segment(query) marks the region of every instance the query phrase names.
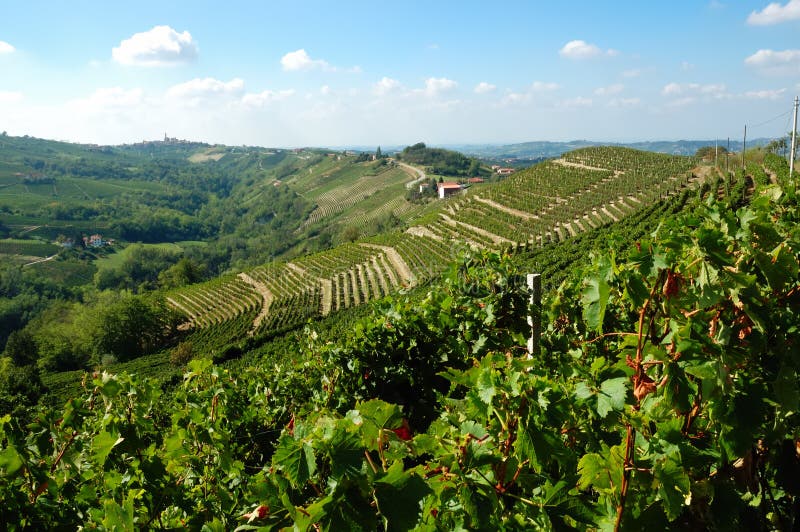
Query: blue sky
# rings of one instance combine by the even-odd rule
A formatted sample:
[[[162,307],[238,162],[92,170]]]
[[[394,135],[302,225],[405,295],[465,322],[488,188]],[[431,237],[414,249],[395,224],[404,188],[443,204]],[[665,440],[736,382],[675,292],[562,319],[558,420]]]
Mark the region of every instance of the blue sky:
[[[765,1],[581,2],[311,2],[150,2],[28,2],[0,2],[0,129],[12,134],[100,143],[123,143],[169,136],[214,142],[271,146],[438,143],[494,143],[568,139],[621,140],[740,137],[744,123],[751,126],[750,136],[775,137],[788,130],[792,97],[800,92],[800,0]]]

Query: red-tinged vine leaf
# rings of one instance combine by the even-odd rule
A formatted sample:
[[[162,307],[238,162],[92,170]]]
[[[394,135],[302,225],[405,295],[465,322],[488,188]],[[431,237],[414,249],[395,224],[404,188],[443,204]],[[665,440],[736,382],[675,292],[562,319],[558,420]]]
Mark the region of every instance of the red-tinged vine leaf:
[[[663,296],[668,299],[672,298],[678,294],[680,290],[681,284],[681,279],[679,275],[675,273],[671,268],[667,272],[667,277],[664,283],[662,290]]]
[[[250,523],[255,520],[264,518],[269,515],[270,511],[269,506],[263,504],[256,507],[251,513],[245,513],[242,517],[243,519],[247,519],[247,522]]]
[[[391,430],[397,437],[404,441],[408,441],[413,438],[413,434],[409,425],[407,419],[403,418],[401,426]]]
[[[657,388],[656,384],[648,375],[644,374],[634,387],[633,393],[636,400],[639,403],[648,395],[655,392]]]

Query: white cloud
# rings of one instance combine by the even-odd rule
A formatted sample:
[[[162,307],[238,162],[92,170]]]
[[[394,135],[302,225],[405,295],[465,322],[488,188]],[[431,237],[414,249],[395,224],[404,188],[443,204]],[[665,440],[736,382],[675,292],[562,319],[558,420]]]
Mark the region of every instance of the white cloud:
[[[672,101],[668,103],[669,106],[676,107],[681,107],[692,104],[697,101],[697,98],[690,96],[686,97],[683,97]]]
[[[633,78],[638,77],[642,74],[642,70],[640,69],[631,69],[622,72],[622,77],[627,78]]]
[[[511,105],[528,103],[532,100],[532,96],[530,92],[522,93],[509,92],[509,93],[505,95],[501,101],[501,105]]]
[[[144,94],[142,89],[136,88],[127,90],[120,87],[111,87],[109,88],[98,88],[92,94],[87,97],[70,101],[67,105],[71,108],[81,111],[91,113],[97,113],[107,111],[121,111],[135,107],[142,103]]]
[[[559,104],[559,106],[568,108],[585,107],[590,107],[593,103],[592,99],[579,96],[574,98],[562,100]]]
[[[683,61],[681,64],[681,70],[686,71],[693,70],[695,67],[695,65],[687,61]]]
[[[759,12],[753,11],[748,17],[747,22],[751,25],[772,25],[794,20],[800,20],[800,0],[789,0],[785,5],[775,2],[768,5]]]
[[[783,96],[786,91],[785,87],[780,89],[749,91],[744,93],[744,97],[749,99],[770,100],[776,100]]]
[[[616,98],[612,99],[607,103],[608,107],[617,108],[631,107],[635,107],[641,104],[640,98],[634,98]]]
[[[398,89],[401,85],[398,80],[387,77],[384,77],[374,85],[374,92],[379,95],[384,95],[394,91],[394,90]]]
[[[122,41],[119,46],[112,49],[112,58],[117,62],[124,65],[149,66],[167,66],[190,62],[196,58],[198,53],[197,45],[188,31],[180,33],[168,26],[157,26],[146,32],[136,33],[131,37]]]
[[[688,83],[682,84],[671,82],[663,87],[662,94],[666,96],[704,95],[710,97],[719,99],[731,97],[724,84],[709,84],[703,85],[695,83]]]
[[[792,75],[800,73],[800,49],[793,49],[778,51],[767,49],[761,49],[745,59],[745,64],[762,70],[767,73],[779,75]]]
[[[275,91],[266,90],[259,93],[248,93],[242,96],[241,102],[245,107],[258,108],[263,107],[272,102],[284,100],[295,94],[295,91],[291,89]]]
[[[614,95],[618,94],[624,90],[624,84],[613,84],[606,87],[600,87],[595,89],[594,93],[599,96],[607,96]]]
[[[496,90],[496,85],[491,84],[487,82],[481,82],[474,88],[474,92],[478,94],[483,94],[492,92]]]
[[[531,90],[539,92],[540,91],[553,91],[559,89],[560,85],[554,82],[534,81],[531,86]]]
[[[9,43],[4,41],[0,41],[0,55],[13,53],[15,51],[15,47],[10,44]]]
[[[454,90],[458,85],[458,83],[447,78],[438,78],[430,77],[425,82],[425,88],[423,92],[427,95],[433,97]]]
[[[196,78],[186,82],[175,85],[169,88],[167,92],[167,96],[173,98],[202,98],[217,95],[234,95],[243,91],[244,87],[244,81],[240,78],[235,78],[227,82],[222,81],[209,77],[204,78]]]
[[[293,71],[310,70],[318,68],[325,70],[330,70],[331,66],[324,60],[313,60],[304,49],[300,49],[286,54],[281,58],[281,64],[284,71]]]
[[[598,45],[588,43],[582,40],[572,40],[564,45],[558,53],[563,57],[571,59],[586,59],[604,55],[611,56],[618,55],[618,50],[610,49],[604,51],[597,46]]]
[[[326,96],[330,94],[331,92],[331,88],[327,85],[323,85],[320,89],[320,93],[321,95]]]
[[[23,93],[14,91],[0,91],[0,104],[17,103],[23,99]]]

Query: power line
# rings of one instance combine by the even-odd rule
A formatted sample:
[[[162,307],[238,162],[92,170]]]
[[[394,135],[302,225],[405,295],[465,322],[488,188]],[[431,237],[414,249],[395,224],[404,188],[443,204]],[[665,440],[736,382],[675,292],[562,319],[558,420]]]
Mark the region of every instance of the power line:
[[[793,111],[789,110],[765,121],[758,124],[748,126],[752,129],[756,128],[769,123],[773,121],[788,115]]]

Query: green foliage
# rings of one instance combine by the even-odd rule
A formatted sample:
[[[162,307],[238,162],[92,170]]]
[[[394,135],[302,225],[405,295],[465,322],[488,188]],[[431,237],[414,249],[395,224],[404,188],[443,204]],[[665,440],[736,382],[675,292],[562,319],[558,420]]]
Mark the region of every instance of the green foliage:
[[[488,171],[480,165],[478,160],[467,157],[460,153],[453,151],[437,148],[429,148],[421,142],[405,148],[396,156],[402,161],[427,167],[435,174],[450,176],[472,177],[478,175],[488,175]]]
[[[764,158],[779,185],[769,187],[763,179],[722,179],[699,195],[706,202],[673,221],[668,214],[684,207],[692,193],[655,204],[615,230],[587,234],[583,243],[607,240],[579,277],[566,279],[545,301],[541,357],[527,358],[525,347],[530,311],[518,264],[509,255],[480,252],[463,255],[436,284],[382,301],[364,319],[340,323],[325,336],[307,328],[296,344],[282,343],[280,357],[267,357],[256,367],[216,368],[209,357],[191,360],[178,388],[164,394],[151,380],[99,372],[86,376],[81,390],[59,408],[38,410],[26,426],[17,415],[0,417],[0,520],[24,528],[122,528],[390,530],[621,529],[791,529],[797,518],[800,470],[797,458],[800,354],[797,343],[800,284],[798,204],[792,189],[784,189],[785,167]],[[144,301],[129,296],[118,305],[105,301],[91,312],[66,305],[49,310],[50,335],[33,336],[38,349],[57,350],[47,339],[78,334],[105,313],[121,322]],[[192,349],[220,360],[259,341],[246,336],[255,308],[191,334]],[[564,269],[584,250],[570,244],[526,252],[526,261]],[[355,245],[326,260],[302,262],[308,270],[336,269],[349,252],[362,260],[367,250]],[[593,150],[577,154],[586,165],[607,152]],[[659,217],[665,222],[652,231],[644,228]]]

